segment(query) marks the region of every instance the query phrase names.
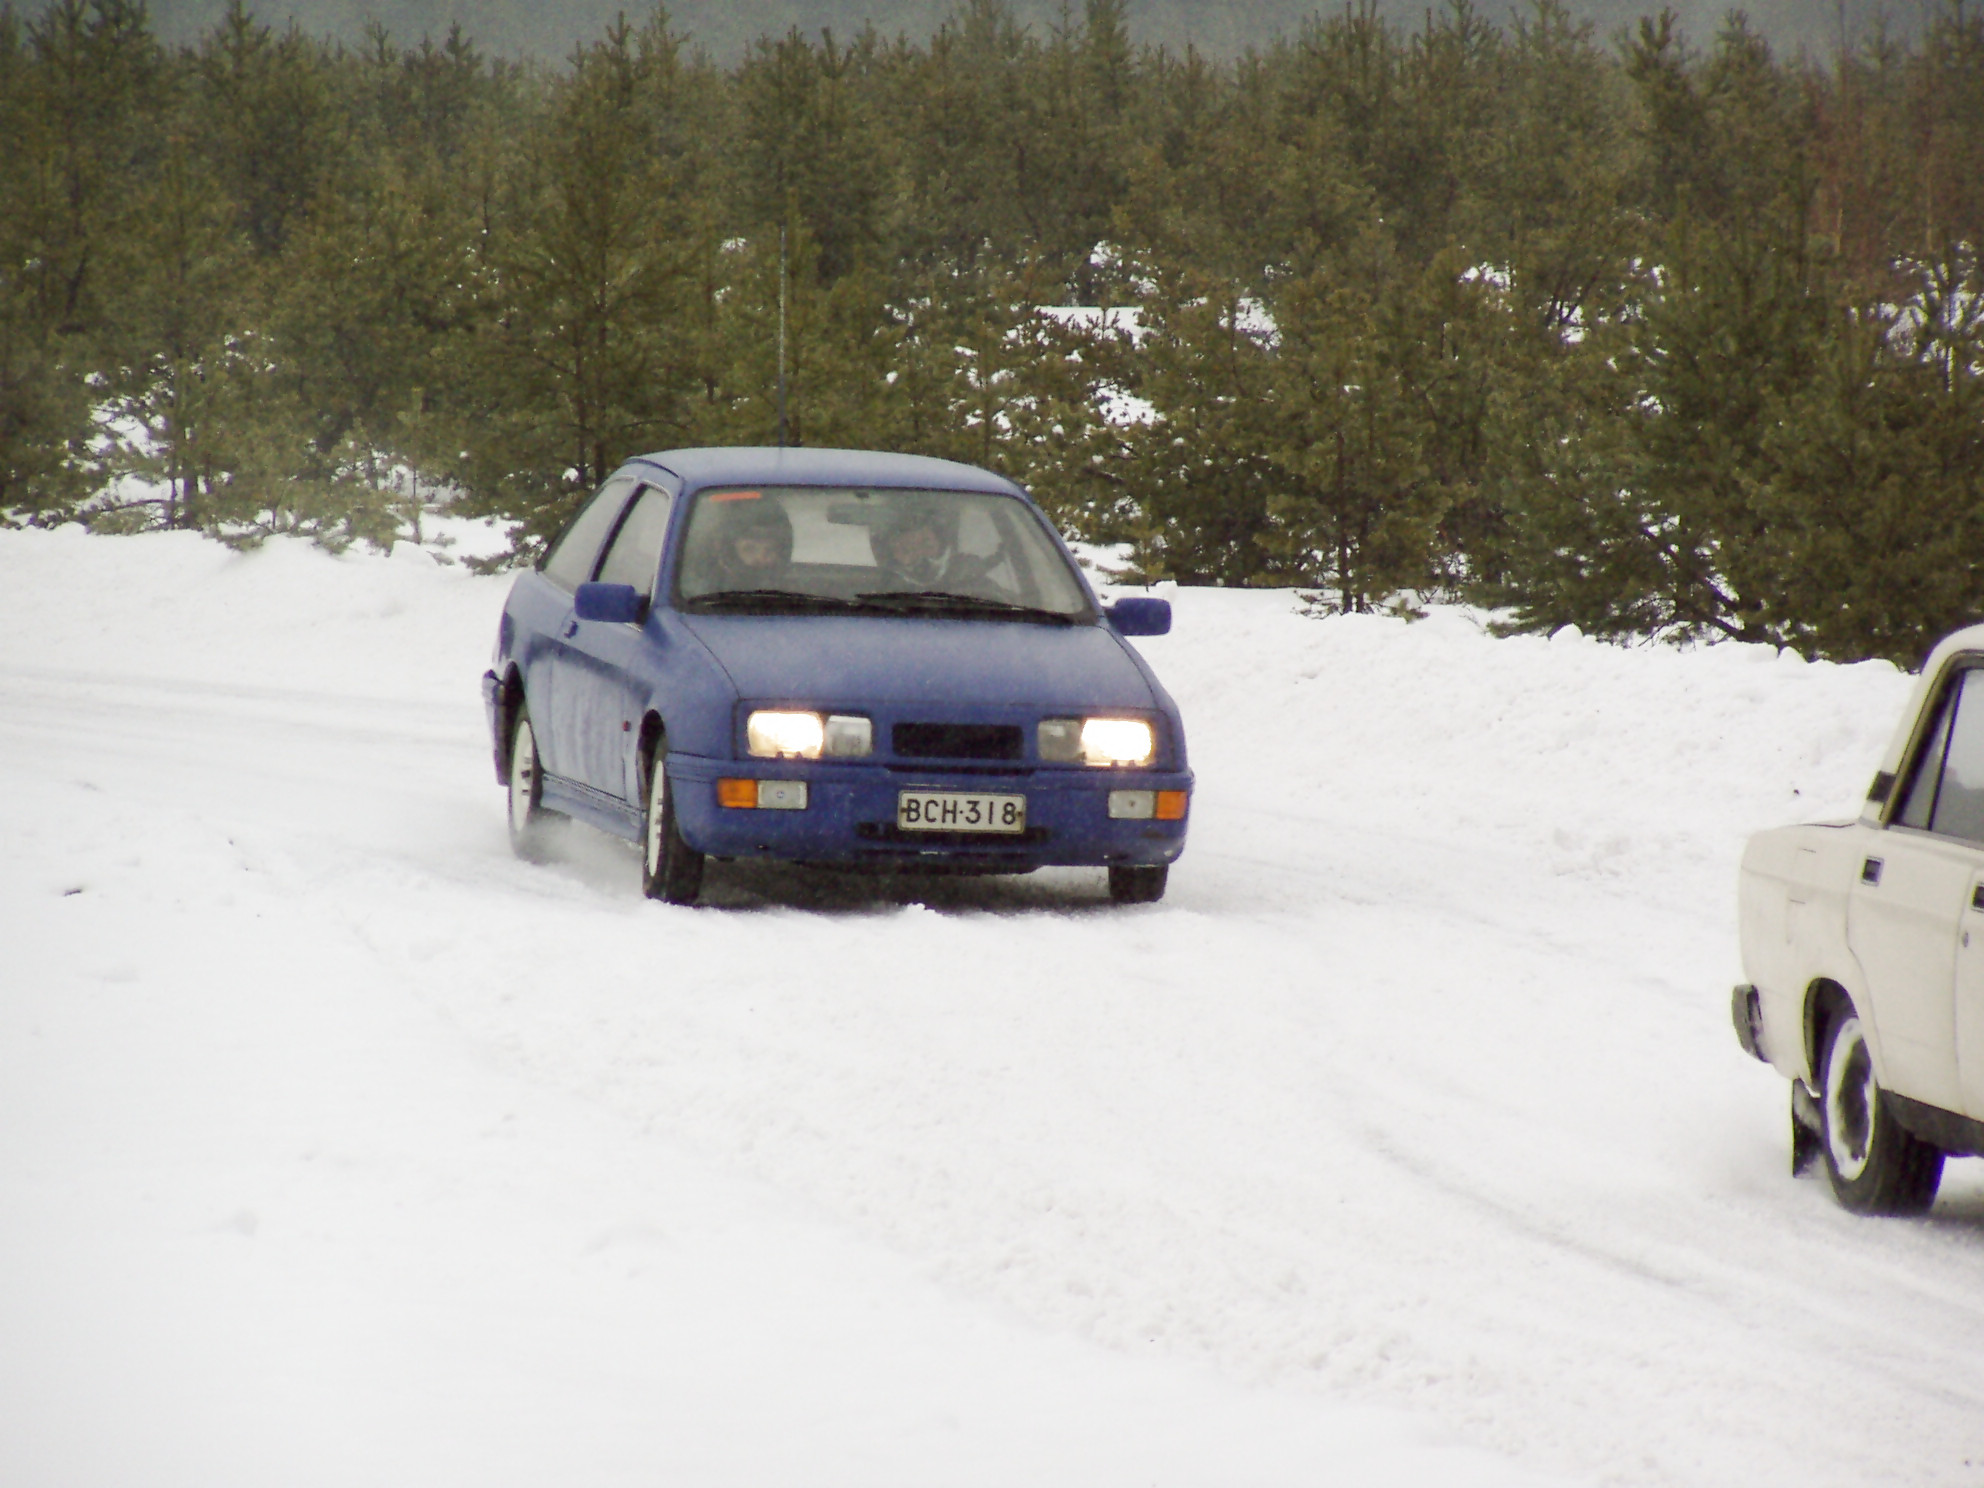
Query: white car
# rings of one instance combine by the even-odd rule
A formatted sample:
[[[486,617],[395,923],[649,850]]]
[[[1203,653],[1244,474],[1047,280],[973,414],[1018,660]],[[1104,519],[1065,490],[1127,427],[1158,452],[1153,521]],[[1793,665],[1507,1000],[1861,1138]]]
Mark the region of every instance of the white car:
[[[1791,1080],[1793,1170],[1822,1157],[1833,1189],[1845,1208],[1867,1214],[1920,1214],[1932,1204],[1946,1156],[1984,1154],[1984,624],[1949,635],[1932,650],[1857,821],[1779,828],[1754,835],[1744,853],[1740,883],[1740,924],[1745,983],[1736,987],[1732,1010],[1740,1043]]]

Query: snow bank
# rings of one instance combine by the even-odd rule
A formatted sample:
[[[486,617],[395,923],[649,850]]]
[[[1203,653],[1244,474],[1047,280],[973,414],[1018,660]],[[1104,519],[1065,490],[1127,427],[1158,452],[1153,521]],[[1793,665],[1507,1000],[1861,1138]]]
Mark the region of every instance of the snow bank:
[[[481,658],[471,682],[486,665],[504,580],[476,579],[460,566],[437,566],[424,551],[407,545],[392,559],[357,548],[337,557],[303,539],[277,537],[252,550],[236,551],[189,532],[96,539],[74,525],[0,534],[0,585],[7,621],[9,667],[30,670],[240,683],[410,698],[460,692],[465,657]]]
[[[1569,628],[1552,637],[1492,638],[1469,612],[1437,608],[1422,622],[1366,614],[1300,619],[1287,592],[1159,589],[1178,609],[1175,637],[1141,644],[1183,701],[1206,805],[1297,820],[1324,815],[1447,854],[1457,840],[1491,872],[1552,875],[1633,888],[1635,893],[1726,917],[1740,842],[1758,826],[1818,816],[1854,816],[1907,693],[1909,678],[1888,663],[1808,664],[1794,652],[1733,643],[1686,650],[1601,644]]]

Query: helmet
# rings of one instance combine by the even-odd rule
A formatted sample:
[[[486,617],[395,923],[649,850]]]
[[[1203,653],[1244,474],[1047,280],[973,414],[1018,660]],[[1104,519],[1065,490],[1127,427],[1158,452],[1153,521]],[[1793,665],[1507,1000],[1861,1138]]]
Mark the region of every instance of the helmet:
[[[878,515],[869,528],[871,550],[879,568],[908,582],[925,585],[936,582],[944,573],[957,540],[957,515],[948,503],[927,500],[897,504]]]
[[[725,503],[714,531],[715,568],[726,583],[743,586],[772,577],[782,577],[790,563],[793,545],[792,523],[782,503],[773,498],[760,496]]]

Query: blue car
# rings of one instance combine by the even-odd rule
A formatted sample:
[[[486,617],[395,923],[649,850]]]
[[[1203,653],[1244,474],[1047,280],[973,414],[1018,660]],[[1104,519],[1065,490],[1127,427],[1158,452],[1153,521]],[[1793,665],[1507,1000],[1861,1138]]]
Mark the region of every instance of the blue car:
[[[1179,710],[1125,636],[1166,634],[1171,607],[1151,597],[1100,605],[1049,522],[1016,484],[976,467],[922,457],[840,450],[735,448],[675,450],[637,457],[613,475],[508,595],[484,692],[514,848],[535,859],[558,820],[571,817],[643,845],[643,891],[678,904],[698,897],[706,859],[761,859],[871,870],[1020,873],[1051,864],[1105,866],[1115,901],[1154,902],[1184,845],[1192,780]]]

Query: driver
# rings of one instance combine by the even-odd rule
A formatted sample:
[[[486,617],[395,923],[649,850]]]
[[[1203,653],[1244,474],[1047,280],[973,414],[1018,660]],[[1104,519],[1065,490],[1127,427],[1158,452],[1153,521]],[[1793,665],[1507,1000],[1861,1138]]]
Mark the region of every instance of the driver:
[[[903,588],[917,590],[951,587],[983,577],[983,566],[957,552],[955,517],[926,506],[905,507],[870,529],[871,547],[877,565],[888,577]]]
[[[793,544],[792,523],[781,502],[760,497],[726,503],[717,525],[711,569],[718,589],[745,590],[777,587],[785,579],[790,567]]]

